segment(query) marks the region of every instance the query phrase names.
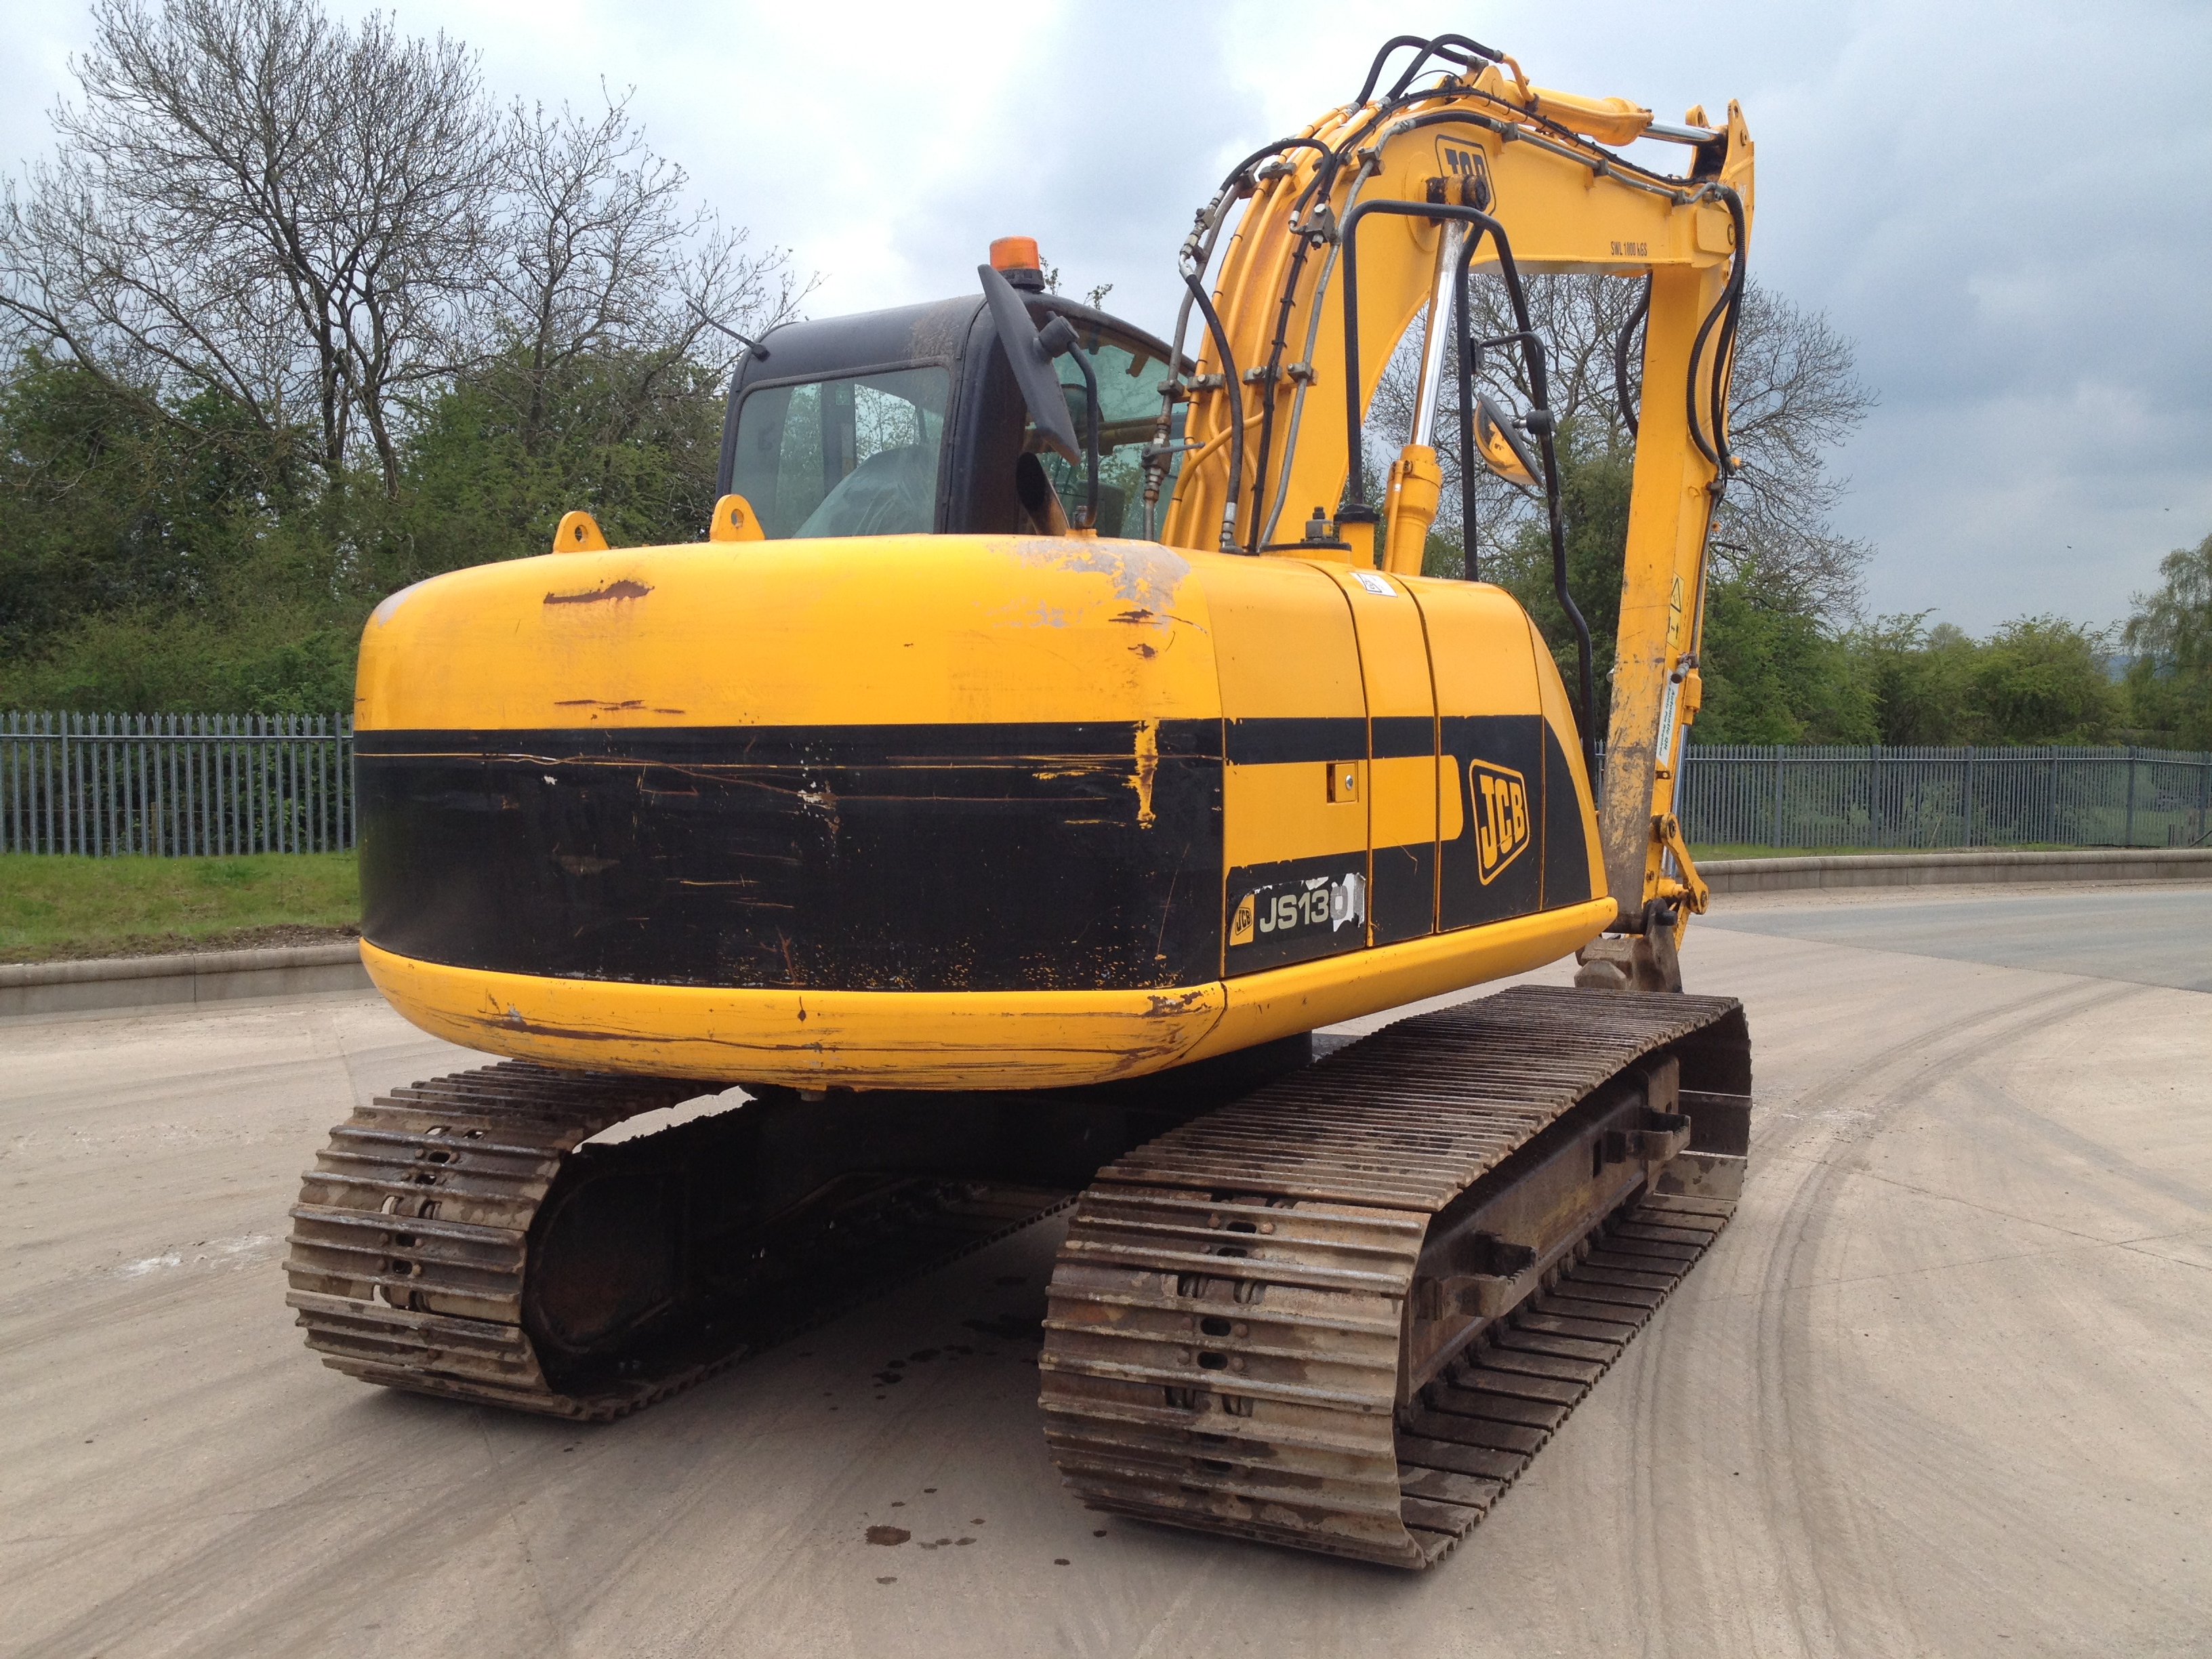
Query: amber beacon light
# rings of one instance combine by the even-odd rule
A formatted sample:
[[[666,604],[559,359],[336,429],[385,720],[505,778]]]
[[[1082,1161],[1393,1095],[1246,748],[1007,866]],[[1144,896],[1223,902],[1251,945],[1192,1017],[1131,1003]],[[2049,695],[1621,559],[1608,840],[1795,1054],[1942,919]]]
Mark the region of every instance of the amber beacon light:
[[[1042,259],[1036,239],[1025,236],[1007,236],[994,239],[989,246],[989,264],[1005,276],[1016,288],[1042,289],[1043,284]]]

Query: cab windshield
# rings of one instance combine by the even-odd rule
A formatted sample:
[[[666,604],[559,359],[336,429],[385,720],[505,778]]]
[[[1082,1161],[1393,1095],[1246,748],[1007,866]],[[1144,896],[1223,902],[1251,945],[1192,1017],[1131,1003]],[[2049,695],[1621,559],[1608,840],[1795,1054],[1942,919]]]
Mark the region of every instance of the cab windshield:
[[[951,375],[943,367],[921,367],[757,389],[746,395],[739,411],[732,488],[751,503],[769,538],[830,538],[931,532],[935,527],[937,488]]]

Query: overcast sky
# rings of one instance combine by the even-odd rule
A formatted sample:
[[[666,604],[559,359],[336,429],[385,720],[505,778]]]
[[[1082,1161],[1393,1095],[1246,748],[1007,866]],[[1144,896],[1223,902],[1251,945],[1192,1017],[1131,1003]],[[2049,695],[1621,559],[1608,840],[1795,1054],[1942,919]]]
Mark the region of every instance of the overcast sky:
[[[1034,234],[1072,291],[1111,282],[1108,307],[1164,333],[1173,301],[1172,255],[1194,209],[1235,158],[1352,96],[1374,47],[1393,33],[1457,30],[1514,53],[1538,83],[1635,100],[1667,118],[1740,99],[1759,149],[1753,267],[1765,283],[1850,335],[1881,404],[1834,465],[1852,482],[1838,527],[1871,542],[1870,610],[1934,611],[1974,631],[2040,611],[2101,624],[2123,617],[2165,551],[2212,532],[2212,114],[2201,87],[2212,59],[2212,5],[1869,3],[1367,5],[1327,0],[994,5],[670,0],[399,0],[389,8],[410,32],[447,31],[480,49],[491,88],[557,104],[630,88],[652,143],[689,170],[702,196],[823,279],[808,308],[817,316],[965,292],[991,236]],[[47,145],[46,110],[70,88],[67,60],[88,35],[83,0],[12,0],[0,22],[9,96],[0,110],[0,160],[15,167]]]

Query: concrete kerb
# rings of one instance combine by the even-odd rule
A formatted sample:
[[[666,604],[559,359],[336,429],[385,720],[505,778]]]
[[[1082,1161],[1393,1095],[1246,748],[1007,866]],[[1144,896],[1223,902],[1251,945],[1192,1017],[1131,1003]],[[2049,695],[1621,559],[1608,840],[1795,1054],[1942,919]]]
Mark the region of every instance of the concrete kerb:
[[[2051,851],[1989,850],[1967,852],[1790,857],[1717,860],[1698,866],[1715,896],[1798,890],[2057,882],[2091,883],[2182,881],[2212,881],[2212,848],[2145,849],[2092,848]]]
[[[120,1010],[372,989],[356,945],[336,943],[319,945],[45,963],[0,964],[0,1018]],[[1935,853],[1717,860],[1698,867],[1716,896],[1813,889],[2059,882],[2212,881],[2212,848]]]
[[[356,944],[339,942],[326,945],[52,963],[0,964],[0,1018],[129,1009],[372,989]]]

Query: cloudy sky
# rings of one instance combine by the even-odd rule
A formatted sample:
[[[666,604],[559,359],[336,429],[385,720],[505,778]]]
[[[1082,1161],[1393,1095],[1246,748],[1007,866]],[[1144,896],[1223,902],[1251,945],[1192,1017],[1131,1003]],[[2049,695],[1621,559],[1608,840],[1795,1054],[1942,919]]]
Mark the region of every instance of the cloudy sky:
[[[2200,86],[2212,58],[2212,5],[2179,3],[1949,5],[1912,0],[1822,6],[1361,3],[1335,0],[1119,0],[1110,5],[689,0],[396,0],[387,7],[410,32],[448,31],[480,49],[491,88],[557,104],[632,88],[649,137],[725,214],[823,277],[809,309],[818,316],[964,291],[992,235],[1035,234],[1072,290],[1113,283],[1109,307],[1164,332],[1173,305],[1172,254],[1194,208],[1235,158],[1349,97],[1382,38],[1454,29],[1515,53],[1539,83],[1632,98],[1666,118],[1740,99],[1760,149],[1754,267],[1769,285],[1849,333],[1881,404],[1834,465],[1853,482],[1838,526],[1874,544],[1870,609],[1934,611],[1974,631],[2042,611],[2099,624],[2122,618],[2166,550],[2212,532],[2212,112]],[[84,0],[12,0],[0,24],[10,96],[0,109],[0,162],[13,167],[46,147],[46,111],[70,88],[68,58],[88,34]]]

